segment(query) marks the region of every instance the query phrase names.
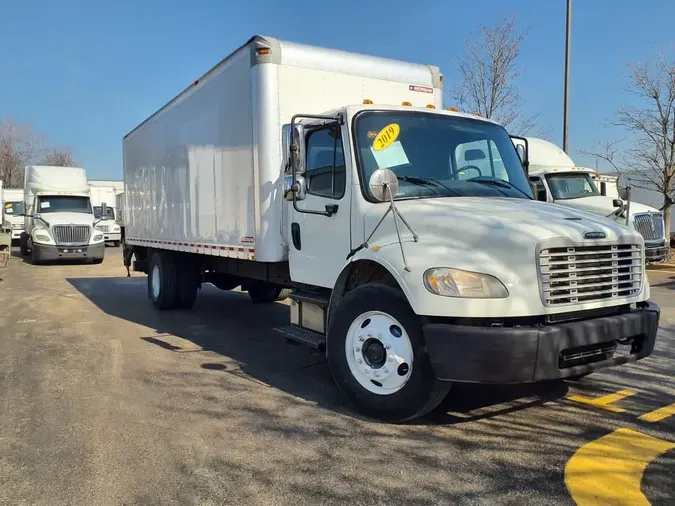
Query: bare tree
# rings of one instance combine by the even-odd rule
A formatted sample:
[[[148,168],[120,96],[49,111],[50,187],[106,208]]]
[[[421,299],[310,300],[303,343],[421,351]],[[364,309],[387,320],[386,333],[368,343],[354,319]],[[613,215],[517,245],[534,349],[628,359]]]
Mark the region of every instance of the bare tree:
[[[72,148],[50,148],[41,164],[51,166],[58,166],[71,167],[76,165],[72,155]]]
[[[521,74],[517,66],[517,60],[524,40],[528,31],[519,30],[515,18],[501,18],[496,26],[479,25],[479,33],[471,35],[465,44],[466,54],[455,59],[462,79],[453,86],[453,95],[460,109],[493,119],[506,127],[514,134],[523,135],[533,130],[537,125],[540,113],[529,115],[525,113],[519,89],[516,83]],[[539,136],[546,135],[547,131],[540,131]]]
[[[607,162],[618,173],[628,180],[632,186],[658,192],[663,196],[663,210],[666,232],[670,233],[671,211],[675,194],[675,60],[670,60],[657,48],[655,61],[647,62],[627,63],[629,84],[624,90],[636,99],[635,105],[623,107],[618,110],[609,124],[627,131],[628,139],[607,142],[598,149],[583,150],[584,154],[597,157]],[[628,147],[622,147],[627,141]]]
[[[24,170],[25,166],[33,162],[40,154],[44,138],[36,135],[29,124],[20,125],[6,118],[0,120],[0,177],[5,187],[22,187]]]

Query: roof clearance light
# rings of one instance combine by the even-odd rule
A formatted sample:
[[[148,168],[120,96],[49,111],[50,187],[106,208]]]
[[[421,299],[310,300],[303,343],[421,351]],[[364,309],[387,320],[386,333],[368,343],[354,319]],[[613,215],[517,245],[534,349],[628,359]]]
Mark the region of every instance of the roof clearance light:
[[[427,104],[426,107],[427,108],[431,109],[435,109],[435,106],[431,104]]]
[[[483,115],[479,112],[475,113],[475,115],[479,117],[483,117]]]
[[[409,102],[407,101],[403,101],[405,102],[402,102],[402,106],[411,106],[413,105]]]
[[[258,55],[266,55],[270,54],[270,48],[257,48],[257,50],[256,50]]]
[[[448,110],[452,112],[458,112],[458,109],[455,107],[449,107]]]
[[[363,104],[373,104],[373,101],[369,99],[364,99],[363,102]]]

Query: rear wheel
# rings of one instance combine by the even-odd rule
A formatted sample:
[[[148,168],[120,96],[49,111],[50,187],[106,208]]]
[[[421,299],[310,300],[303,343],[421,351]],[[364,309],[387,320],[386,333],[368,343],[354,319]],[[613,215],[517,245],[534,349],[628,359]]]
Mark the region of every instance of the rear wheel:
[[[371,417],[392,422],[402,422],[424,415],[436,407],[446,396],[452,384],[437,380],[434,376],[426,353],[419,318],[413,311],[400,290],[381,284],[368,284],[357,288],[346,294],[331,320],[327,337],[327,355],[332,375],[338,387],[352,404],[361,412]]]
[[[173,309],[178,305],[176,267],[173,255],[165,252],[156,252],[151,255],[148,271],[147,285],[148,289],[148,295],[153,304],[156,309],[163,310]]]

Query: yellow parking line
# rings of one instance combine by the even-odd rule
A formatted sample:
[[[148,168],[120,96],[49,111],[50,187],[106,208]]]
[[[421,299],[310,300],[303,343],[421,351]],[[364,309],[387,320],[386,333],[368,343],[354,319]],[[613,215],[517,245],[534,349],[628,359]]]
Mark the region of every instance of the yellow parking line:
[[[675,449],[675,443],[665,441],[625,428],[620,428],[609,434],[584,445],[571,457],[565,468],[565,483],[572,498],[578,506],[619,506],[623,505],[640,506],[650,506],[649,502],[640,489],[643,472],[649,463],[667,451]]]
[[[663,407],[645,414],[638,417],[639,420],[648,422],[652,423],[661,421],[671,416],[675,415],[675,403],[668,406]]]
[[[618,402],[627,397],[635,395],[635,391],[628,389],[624,389],[612,394],[599,397],[595,399],[591,399],[581,396],[574,395],[568,397],[569,400],[601,408],[612,412],[619,413],[623,412],[626,410],[612,405],[617,402]]]

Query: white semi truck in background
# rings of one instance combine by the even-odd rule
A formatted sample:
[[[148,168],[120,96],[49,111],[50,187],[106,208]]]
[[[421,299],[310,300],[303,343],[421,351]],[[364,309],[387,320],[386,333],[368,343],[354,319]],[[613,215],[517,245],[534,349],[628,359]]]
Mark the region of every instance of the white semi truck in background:
[[[529,159],[528,176],[537,200],[554,203],[598,214],[624,223],[628,212],[628,224],[641,234],[645,242],[645,254],[647,262],[661,262],[667,258],[669,250],[669,242],[665,229],[663,215],[659,210],[633,201],[625,202],[620,198],[616,176],[603,176],[594,169],[576,166],[572,159],[560,148],[551,142],[539,138],[527,137]],[[523,144],[524,140],[515,139],[515,145]]]
[[[90,184],[91,198],[92,206],[95,218],[98,220],[102,218],[102,214],[103,204],[106,204],[106,219],[97,225],[97,229],[104,233],[104,241],[112,243],[116,247],[120,245],[121,239],[121,230],[117,220],[117,192],[115,186],[102,186]]]
[[[91,203],[90,190],[84,169],[77,167],[29,166],[25,170],[24,198],[25,206],[25,230],[20,239],[21,254],[25,256],[30,255],[33,264],[37,264],[46,261],[70,259],[91,260],[95,263],[101,263],[104,258],[104,234],[95,228],[100,222],[106,220],[105,208],[101,219],[95,218]]]
[[[239,287],[256,303],[280,300],[291,290],[290,325],[278,329],[292,339],[325,350],[334,381],[349,400],[366,415],[394,422],[418,417],[439,405],[453,382],[516,383],[580,377],[602,368],[638,360],[653,352],[660,311],[652,302],[644,264],[644,241],[638,233],[597,215],[534,200],[520,158],[504,127],[476,116],[442,110],[442,77],[437,68],[286,42],[255,36],[123,138],[126,209],[125,266],[147,274],[148,297],[157,310],[190,309],[203,282],[227,291]],[[479,158],[492,163],[485,171],[474,165]]]
[[[0,188],[0,200],[2,204],[2,229],[11,234],[12,241],[18,241],[24,229],[24,220],[23,189],[9,188]]]

